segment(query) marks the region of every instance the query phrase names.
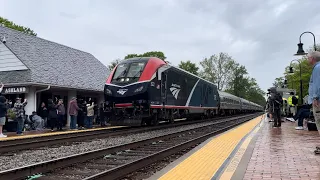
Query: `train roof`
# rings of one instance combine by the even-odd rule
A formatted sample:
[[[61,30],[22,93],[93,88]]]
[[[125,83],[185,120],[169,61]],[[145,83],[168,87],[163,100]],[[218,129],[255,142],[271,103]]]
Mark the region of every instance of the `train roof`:
[[[123,64],[135,62],[146,62],[151,58],[149,57],[135,57],[133,58],[125,59],[119,62],[119,64]]]
[[[240,100],[240,98],[236,96],[226,92],[220,91],[218,91],[220,96],[224,97],[228,97],[233,99]]]

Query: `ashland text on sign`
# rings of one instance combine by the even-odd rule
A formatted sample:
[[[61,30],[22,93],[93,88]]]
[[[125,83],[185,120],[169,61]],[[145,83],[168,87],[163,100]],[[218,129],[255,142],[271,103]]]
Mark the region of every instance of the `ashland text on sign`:
[[[26,87],[6,87],[8,88],[4,88],[3,93],[6,94],[17,94],[24,93],[28,93],[28,88]]]

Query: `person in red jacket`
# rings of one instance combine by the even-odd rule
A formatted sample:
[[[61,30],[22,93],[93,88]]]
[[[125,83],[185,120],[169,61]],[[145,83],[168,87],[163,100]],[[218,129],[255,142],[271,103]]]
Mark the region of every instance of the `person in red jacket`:
[[[69,103],[69,107],[70,123],[70,129],[75,130],[77,130],[76,126],[77,122],[78,109],[79,111],[80,109],[77,104],[77,100],[74,96],[71,101]]]

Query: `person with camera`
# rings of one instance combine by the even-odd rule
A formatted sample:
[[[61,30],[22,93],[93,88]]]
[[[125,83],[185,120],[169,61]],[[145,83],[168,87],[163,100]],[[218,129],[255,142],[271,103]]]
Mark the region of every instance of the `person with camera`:
[[[94,109],[95,105],[93,101],[91,101],[91,104],[87,104],[87,111],[86,124],[86,128],[90,129],[91,128],[92,128],[94,113]]]
[[[0,95],[0,138],[2,138],[7,137],[7,136],[3,134],[3,126],[5,125],[6,121],[6,116],[8,108],[7,101],[5,97],[1,95],[1,93],[3,89],[3,85],[1,82]]]
[[[268,96],[266,104],[266,110],[268,119],[269,117],[269,122],[273,122],[272,111],[270,103],[271,98],[270,97],[270,89],[268,89],[267,96]]]
[[[24,99],[24,102],[21,102],[21,98],[16,98],[16,101],[14,105],[14,110],[16,117],[15,115],[17,122],[17,134],[19,135],[23,135],[22,130],[23,132],[25,118],[24,113],[24,109],[27,104],[27,99]]]
[[[273,88],[270,88],[270,93],[269,104],[270,110],[274,119],[274,127],[281,127],[281,111],[283,103],[282,97],[280,93],[278,92],[277,91],[275,87],[271,87]]]

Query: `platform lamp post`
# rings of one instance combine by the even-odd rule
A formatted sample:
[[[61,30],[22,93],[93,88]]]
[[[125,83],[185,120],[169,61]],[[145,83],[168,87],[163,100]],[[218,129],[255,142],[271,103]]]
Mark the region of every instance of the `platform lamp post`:
[[[290,62],[289,73],[291,74],[295,73],[293,71],[292,62],[295,61],[299,63],[300,78],[300,98],[299,98],[301,102],[301,106],[303,103],[303,98],[302,91],[303,93],[302,78],[302,74],[301,61],[299,60],[293,60]]]
[[[285,79],[283,85],[284,83],[284,87],[282,88],[287,88],[288,83],[287,80],[288,79]]]
[[[302,35],[306,34],[307,33],[312,34],[314,43],[314,50],[317,51],[316,43],[315,39],[315,35],[311,32],[308,31],[304,32],[300,35],[299,39],[299,43],[297,44],[298,46],[298,50],[296,54],[293,55],[298,56],[304,55],[308,54],[304,52],[306,51],[303,50],[303,43],[301,43],[301,39]]]

